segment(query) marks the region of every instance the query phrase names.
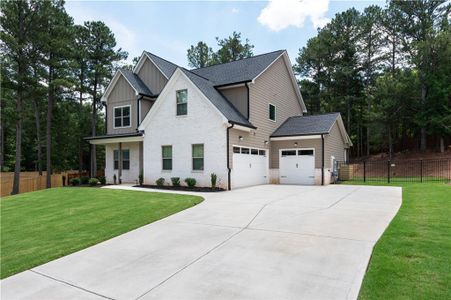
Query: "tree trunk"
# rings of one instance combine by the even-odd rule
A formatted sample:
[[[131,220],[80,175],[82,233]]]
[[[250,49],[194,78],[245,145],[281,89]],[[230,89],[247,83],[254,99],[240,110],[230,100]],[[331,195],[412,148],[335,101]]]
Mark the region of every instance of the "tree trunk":
[[[19,194],[20,177],[21,165],[21,160],[22,154],[21,156],[22,132],[22,87],[19,85],[18,90],[16,106],[16,138],[15,149],[16,147],[15,162],[14,177],[13,186],[12,190],[11,195]]]
[[[53,79],[53,71],[54,73],[53,67],[49,67],[49,85],[48,98],[47,117],[46,140],[46,147],[47,145],[46,154],[46,187],[51,189],[51,178],[52,170],[51,161],[52,139],[52,127],[51,129],[53,113],[54,97],[54,89],[52,81]]]
[[[392,158],[393,150],[392,133],[391,131],[391,127],[389,124],[388,129],[388,140],[389,146],[388,144],[389,152],[389,160],[393,159]]]
[[[80,178],[83,170],[83,139],[81,135],[80,137],[78,150],[79,154],[79,176]],[[80,86],[80,92],[79,101],[80,107],[79,116],[79,120],[81,121],[83,113],[83,95],[82,91],[81,91],[83,83],[81,79]],[[80,129],[80,133],[82,133],[81,127]]]
[[[421,126],[420,135],[420,151],[425,151],[427,147],[426,134],[426,129],[423,124],[422,128]],[[426,86],[424,83],[424,78],[421,80],[423,81],[421,89],[421,101],[423,110],[425,108],[426,100],[426,95],[427,91]]]
[[[39,112],[40,112],[36,97],[35,99],[34,97],[33,102],[35,114],[36,137],[37,145],[37,159],[38,169],[39,175],[42,175],[42,154],[41,137],[40,116]]]
[[[443,136],[440,136],[440,152],[443,153],[444,153],[445,149],[444,140]]]
[[[4,170],[4,143],[5,139],[4,136],[4,130],[3,119],[5,118],[0,118],[0,172],[3,172]],[[3,109],[3,102],[0,98],[0,109]]]

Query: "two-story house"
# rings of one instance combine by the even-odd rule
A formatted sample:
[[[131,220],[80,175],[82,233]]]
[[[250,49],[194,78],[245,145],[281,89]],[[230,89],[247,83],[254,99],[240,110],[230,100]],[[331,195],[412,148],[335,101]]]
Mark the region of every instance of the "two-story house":
[[[145,184],[153,184],[162,176],[169,183],[171,177],[196,178],[198,186],[209,186],[212,172],[218,176],[219,185],[227,189],[267,183],[296,184],[329,184],[335,160],[347,160],[347,149],[352,145],[339,113],[305,116],[306,109],[286,51],[280,50],[232,62],[191,70],[187,70],[148,52],[144,52],[133,71],[120,70],[115,74],[102,99],[106,103],[107,135],[88,138],[89,143],[106,146],[106,176],[108,182],[112,182],[114,176],[124,182],[136,182],[142,171]]]

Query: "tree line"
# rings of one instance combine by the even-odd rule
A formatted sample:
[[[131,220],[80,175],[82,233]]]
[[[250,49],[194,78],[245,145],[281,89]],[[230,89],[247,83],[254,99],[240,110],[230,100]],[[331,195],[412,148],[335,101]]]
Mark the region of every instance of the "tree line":
[[[450,143],[451,129],[451,118],[450,77],[451,59],[450,3],[445,1],[389,1],[384,8],[375,5],[367,7],[361,13],[353,8],[338,14],[307,43],[299,52],[294,69],[303,78],[300,82],[301,91],[310,113],[337,111],[342,112],[347,130],[354,144],[353,151],[354,156],[367,156],[374,152],[387,151],[391,158],[395,145],[397,150],[439,148],[443,152],[446,144]]]
[[[46,185],[51,186],[51,174],[53,170],[64,170],[78,167],[79,171],[90,169],[92,174],[96,174],[97,162],[96,157],[103,154],[97,152],[95,146],[89,146],[82,138],[104,132],[101,95],[118,65],[128,56],[122,49],[116,50],[116,42],[113,33],[103,22],[98,21],[86,22],[82,25],[76,25],[64,9],[64,1],[38,1],[26,0],[22,1],[0,1],[1,47],[1,123],[0,131],[1,139],[0,164],[2,171],[14,169],[13,195],[19,192],[20,172],[24,170],[38,170],[41,175],[44,168],[47,172]]]

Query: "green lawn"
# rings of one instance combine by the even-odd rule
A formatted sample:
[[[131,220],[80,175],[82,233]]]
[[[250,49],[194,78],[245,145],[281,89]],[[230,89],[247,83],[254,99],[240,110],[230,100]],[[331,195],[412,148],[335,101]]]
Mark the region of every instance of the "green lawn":
[[[0,255],[1,263],[1,279],[74,252],[155,221],[200,203],[203,198],[195,196],[105,189],[93,188],[56,188],[6,197],[0,201],[1,219],[1,251]]]
[[[359,299],[451,299],[451,185],[443,183],[406,183],[402,184],[396,183],[391,186],[403,186],[403,203],[398,213],[382,237],[377,243],[359,295]],[[346,182],[350,184],[358,184],[354,182]],[[373,183],[366,184],[378,185]]]

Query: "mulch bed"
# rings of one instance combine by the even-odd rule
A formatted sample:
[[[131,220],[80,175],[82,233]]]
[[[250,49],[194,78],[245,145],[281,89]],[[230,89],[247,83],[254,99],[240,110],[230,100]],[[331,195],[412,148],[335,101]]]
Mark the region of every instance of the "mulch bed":
[[[136,185],[133,187],[147,188],[152,189],[173,190],[181,191],[200,192],[220,192],[225,191],[225,189],[219,188],[203,187],[198,187],[178,186],[167,186],[147,185]]]

